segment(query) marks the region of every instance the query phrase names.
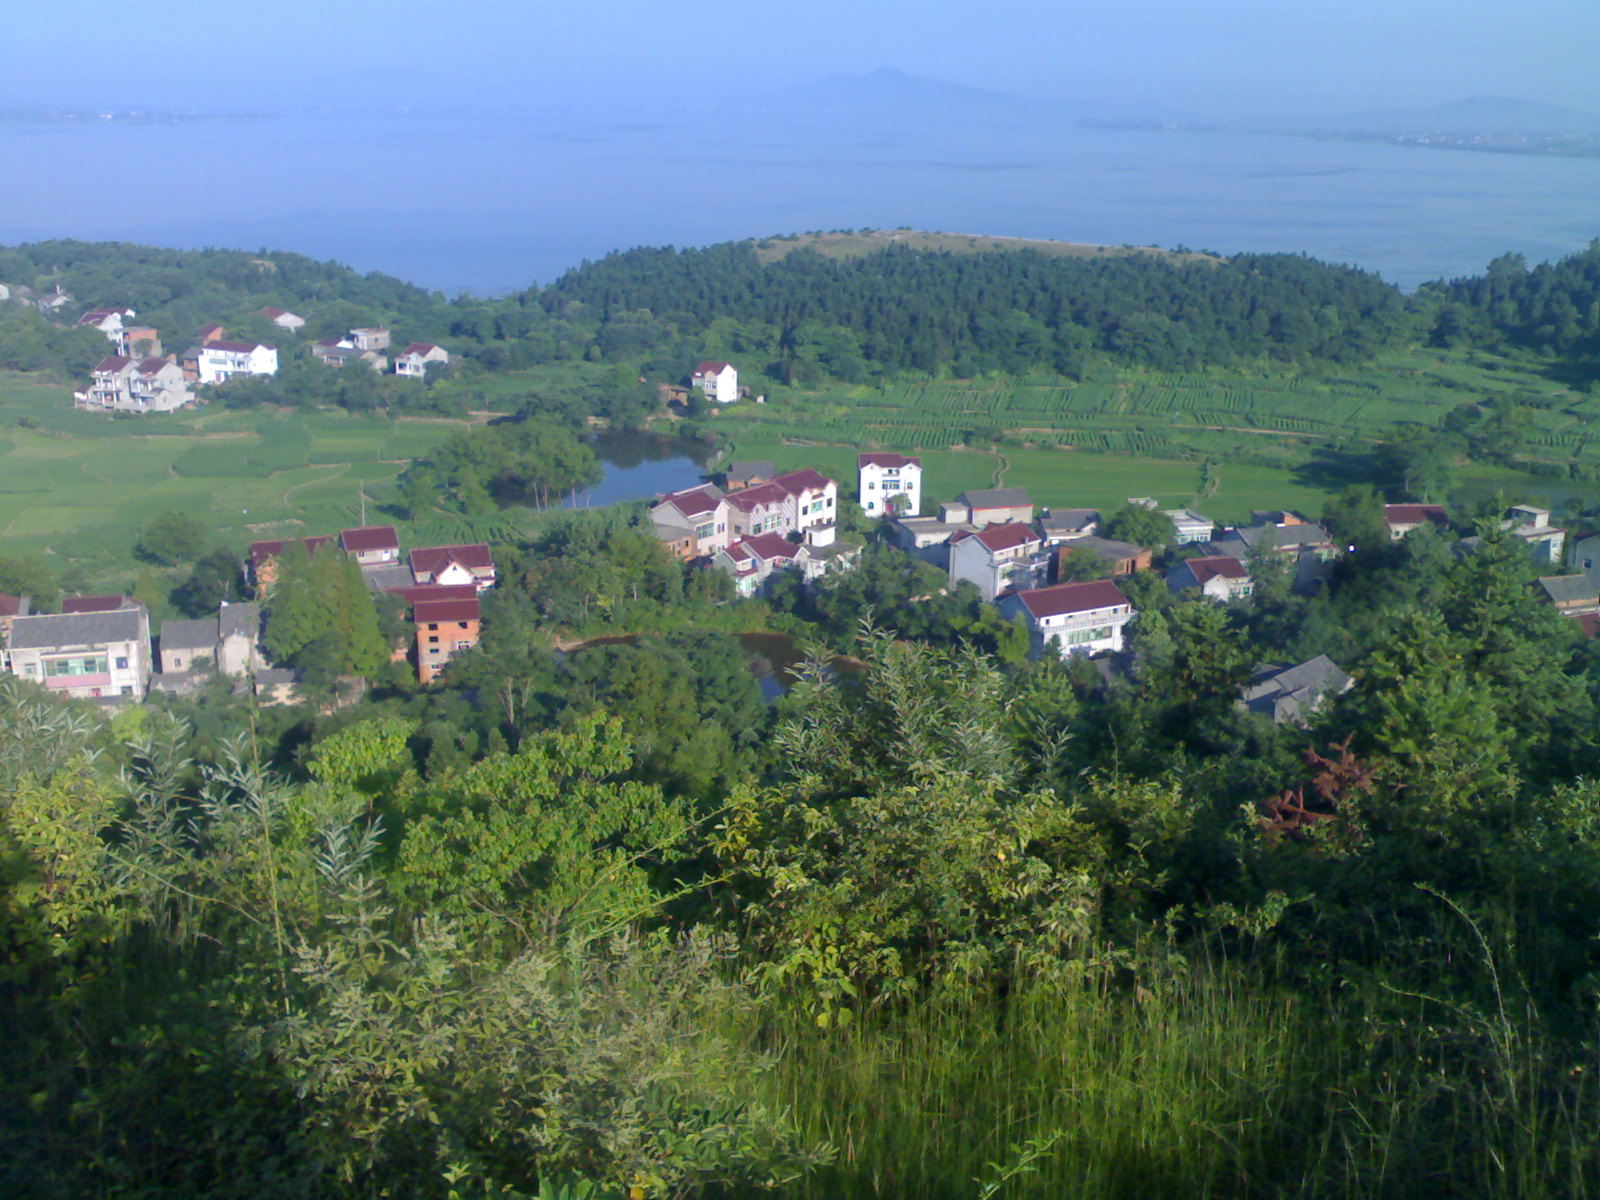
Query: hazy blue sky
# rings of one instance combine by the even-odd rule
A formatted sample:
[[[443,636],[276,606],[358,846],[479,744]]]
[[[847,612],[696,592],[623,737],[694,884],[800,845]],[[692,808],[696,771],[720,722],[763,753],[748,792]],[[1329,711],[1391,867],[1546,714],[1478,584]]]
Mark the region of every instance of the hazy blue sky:
[[[364,7],[313,0],[151,0],[131,8],[120,0],[10,0],[0,36],[0,106],[155,105],[262,107],[449,101],[489,106],[612,99],[643,107],[654,97],[757,95],[836,72],[855,73],[886,66],[925,76],[1039,97],[1173,105],[1195,110],[1344,111],[1382,105],[1421,106],[1477,95],[1506,95],[1600,111],[1600,0],[933,0],[917,4],[879,0],[808,0],[803,4],[763,4],[745,0],[394,0]]]

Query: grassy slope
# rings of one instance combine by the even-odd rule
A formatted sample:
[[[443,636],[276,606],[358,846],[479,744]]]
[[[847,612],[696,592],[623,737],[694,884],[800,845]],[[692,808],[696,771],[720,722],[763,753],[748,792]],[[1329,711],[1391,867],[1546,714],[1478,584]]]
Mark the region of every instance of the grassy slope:
[[[1398,422],[1434,425],[1455,406],[1504,396],[1529,404],[1530,454],[1566,471],[1600,464],[1600,438],[1591,433],[1600,402],[1554,383],[1529,366],[1486,357],[1415,350],[1391,354],[1372,364],[1315,379],[1272,368],[1256,372],[1102,372],[1075,386],[1049,380],[903,382],[880,388],[842,386],[820,393],[783,395],[762,406],[742,405],[717,413],[718,429],[734,442],[734,459],[771,458],[782,467],[815,465],[851,478],[857,449],[884,448],[921,454],[927,493],[946,500],[967,487],[1026,486],[1040,504],[1116,507],[1131,495],[1152,495],[1166,504],[1201,500],[1208,514],[1227,521],[1245,517],[1252,508],[1294,507],[1319,512],[1323,498],[1353,480],[1335,464],[1319,463],[1320,447],[1340,443],[1361,451]],[[1498,489],[1555,502],[1595,494],[1593,486],[1474,466],[1461,472],[1462,489],[1480,494]],[[1216,463],[1216,491],[1201,497],[1201,463]]]
[[[217,542],[241,549],[249,540],[336,530],[359,520],[361,490],[367,493],[369,520],[391,520],[377,505],[393,495],[393,482],[410,458],[426,451],[459,426],[452,421],[391,420],[332,412],[296,413],[233,412],[211,408],[128,421],[72,411],[69,389],[27,377],[0,375],[0,551],[50,554],[64,576],[85,586],[125,586],[134,568],[131,547],[144,523],[163,510],[178,509],[201,516],[210,524]],[[18,427],[18,418],[31,419],[35,428]]]
[[[858,257],[896,244],[913,249],[969,253],[1026,249],[1053,257],[1087,257],[1132,254],[1152,254],[1184,260],[1209,259],[1213,256],[1191,252],[1178,254],[1155,247],[1111,246],[1047,240],[921,231],[901,229],[819,232],[762,239],[756,242],[760,259],[767,263],[779,260],[796,249],[811,249],[829,258]]]

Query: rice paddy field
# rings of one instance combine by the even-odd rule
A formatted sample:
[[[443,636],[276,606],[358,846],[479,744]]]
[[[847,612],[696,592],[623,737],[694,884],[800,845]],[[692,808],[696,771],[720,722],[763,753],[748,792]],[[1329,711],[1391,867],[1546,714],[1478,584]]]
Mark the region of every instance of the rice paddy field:
[[[1038,503],[1059,506],[1120,506],[1128,496],[1151,496],[1165,503],[1203,503],[1209,516],[1240,520],[1253,508],[1295,507],[1318,512],[1325,497],[1352,480],[1313,462],[1327,446],[1368,447],[1395,426],[1409,421],[1432,426],[1458,405],[1504,398],[1524,405],[1531,423],[1526,454],[1550,463],[1561,483],[1512,471],[1472,468],[1460,475],[1465,491],[1505,490],[1561,501],[1574,494],[1594,495],[1593,485],[1571,485],[1566,479],[1600,468],[1600,398],[1568,389],[1528,366],[1490,357],[1421,350],[1394,354],[1359,369],[1319,376],[1291,372],[1105,372],[1075,384],[1054,380],[905,382],[781,396],[764,405],[742,405],[718,414],[718,430],[731,439],[735,459],[771,459],[781,468],[810,464],[853,476],[855,453],[862,449],[890,449],[922,457],[925,494],[944,500],[969,487],[1024,486]]]
[[[394,480],[407,464],[460,427],[456,421],[355,416],[339,412],[232,411],[210,407],[130,420],[72,410],[70,390],[26,376],[0,375],[0,554],[46,554],[72,587],[126,586],[135,568],[132,549],[141,529],[156,515],[173,508],[202,517],[211,526],[215,543],[242,550],[250,540],[332,531],[357,523],[365,493],[369,521],[394,521],[380,506],[394,495]],[[407,544],[448,539],[476,531],[443,519],[410,530]]]

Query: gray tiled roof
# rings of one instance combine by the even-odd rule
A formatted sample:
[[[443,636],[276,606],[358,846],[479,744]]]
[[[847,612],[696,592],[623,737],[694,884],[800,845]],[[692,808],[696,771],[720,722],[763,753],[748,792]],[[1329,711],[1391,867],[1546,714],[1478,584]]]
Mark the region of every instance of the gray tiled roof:
[[[1600,594],[1595,583],[1585,573],[1559,576],[1541,577],[1538,581],[1554,604],[1561,605],[1585,603],[1593,604],[1600,603]]]
[[[218,618],[218,632],[220,639],[235,635],[247,637],[254,640],[260,632],[260,611],[257,605],[250,603],[236,603],[224,605],[220,608]],[[409,569],[404,572],[409,578]]]
[[[101,645],[114,642],[135,642],[147,637],[147,625],[142,607],[105,612],[25,616],[17,617],[13,623],[9,644],[12,649],[46,649]]]
[[[985,490],[970,490],[962,493],[957,499],[973,508],[1022,507],[1031,506],[1032,502],[1026,490],[1021,488],[1002,488]]]
[[[160,638],[163,654],[180,649],[214,651],[217,640],[217,621],[212,618],[174,619],[165,621],[161,627]]]

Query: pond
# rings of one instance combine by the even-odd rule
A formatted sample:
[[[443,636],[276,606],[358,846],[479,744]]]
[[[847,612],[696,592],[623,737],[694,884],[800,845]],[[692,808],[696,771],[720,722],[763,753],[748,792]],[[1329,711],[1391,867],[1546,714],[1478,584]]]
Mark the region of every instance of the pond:
[[[622,502],[653,498],[657,495],[698,485],[713,451],[707,445],[694,439],[667,437],[640,431],[609,431],[592,435],[588,440],[601,463],[605,475],[599,483],[568,498],[566,507],[594,507]]]
[[[795,637],[779,633],[745,633],[734,635],[749,658],[749,666],[758,683],[764,700],[770,704],[775,703],[787,692],[794,681],[793,672],[805,658]],[[569,647],[565,653],[579,653],[586,648],[611,644],[628,644],[637,641],[639,634],[622,634],[597,637]],[[835,656],[831,662],[832,669],[853,676],[862,666],[858,660],[844,656]]]

